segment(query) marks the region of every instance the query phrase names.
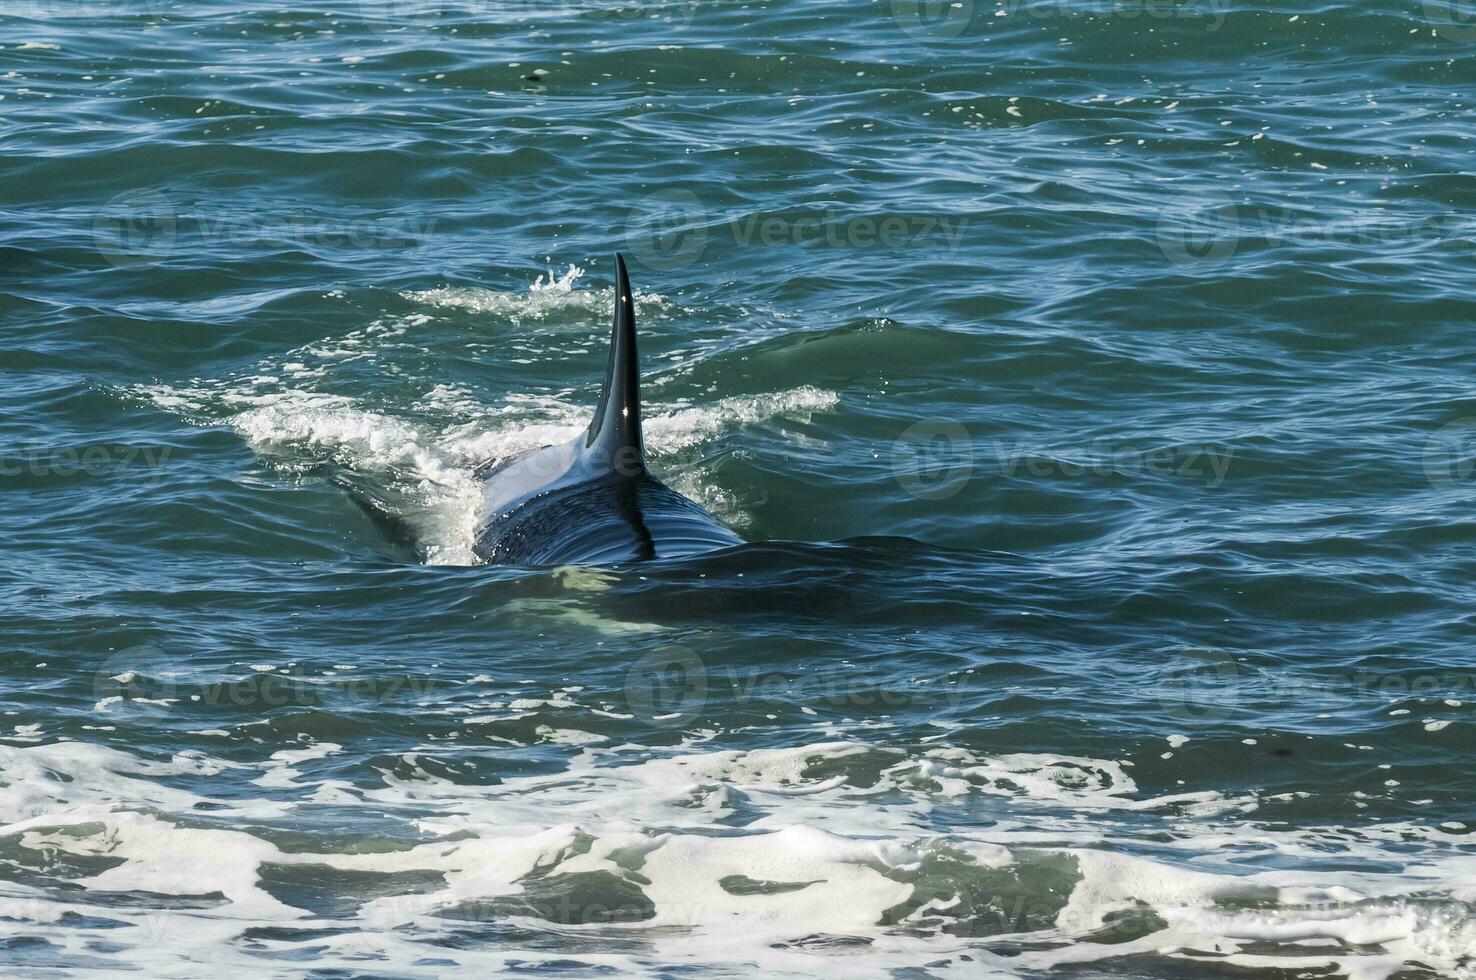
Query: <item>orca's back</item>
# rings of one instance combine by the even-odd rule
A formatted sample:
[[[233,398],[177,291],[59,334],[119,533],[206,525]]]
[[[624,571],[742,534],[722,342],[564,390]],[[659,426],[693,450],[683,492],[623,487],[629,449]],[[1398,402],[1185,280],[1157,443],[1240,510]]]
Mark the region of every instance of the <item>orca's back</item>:
[[[742,539],[694,503],[647,474],[631,478],[615,477],[557,489],[530,499],[482,529],[476,544],[477,555],[487,562],[524,565],[603,564],[676,557],[742,544]]]

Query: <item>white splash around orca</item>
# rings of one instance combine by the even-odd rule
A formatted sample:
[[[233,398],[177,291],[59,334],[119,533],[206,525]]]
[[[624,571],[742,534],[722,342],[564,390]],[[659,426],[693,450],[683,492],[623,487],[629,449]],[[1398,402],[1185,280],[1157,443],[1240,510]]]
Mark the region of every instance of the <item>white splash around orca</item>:
[[[588,429],[566,444],[548,446],[482,473],[485,483],[475,546],[476,555],[488,563],[531,565],[612,563],[684,556],[742,544],[742,539],[695,503],[658,481],[647,469],[642,438],[638,364],[633,296],[623,258],[616,254],[617,280],[609,360],[602,394]]]

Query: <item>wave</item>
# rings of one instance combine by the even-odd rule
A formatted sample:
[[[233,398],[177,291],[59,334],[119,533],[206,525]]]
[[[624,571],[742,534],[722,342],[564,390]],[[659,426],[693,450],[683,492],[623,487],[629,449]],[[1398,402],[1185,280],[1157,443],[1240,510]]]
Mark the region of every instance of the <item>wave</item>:
[[[200,949],[242,960],[289,957],[329,969],[368,959],[380,970],[432,976],[440,949],[464,967],[494,969],[513,961],[595,963],[640,976],[702,963],[778,973],[878,975],[926,962],[939,972],[1017,977],[1066,965],[1132,958],[1150,976],[1195,968],[1272,967],[1386,978],[1416,963],[1450,976],[1468,976],[1476,937],[1469,872],[1455,832],[1406,825],[1292,830],[1267,823],[1248,836],[1220,815],[1244,821],[1259,800],[1213,792],[1144,797],[1121,762],[1050,754],[989,755],[958,746],[873,744],[839,740],[764,749],[710,751],[698,739],[666,751],[620,743],[568,724],[539,726],[539,736],[576,752],[565,767],[485,785],[433,746],[376,761],[376,780],[344,778],[336,742],[318,741],[280,750],[258,763],[229,762],[195,751],[156,763],[113,748],[70,742],[0,749],[9,782],[0,798],[0,835],[32,877],[7,886],[2,904],[12,932],[48,942],[62,936],[106,936],[112,965],[173,975]],[[375,817],[381,836],[334,847],[295,831],[317,812]],[[1269,854],[1338,854],[1325,870],[1282,871],[1260,863]],[[209,795],[210,779],[228,769],[259,787],[261,799]],[[934,816],[963,807],[984,817],[932,832]],[[503,718],[533,715],[545,702],[525,699],[494,710]],[[1107,829],[1078,819],[1086,811],[1115,816]],[[162,946],[147,939],[162,932],[187,940]],[[1404,844],[1400,859],[1386,850],[1391,835]],[[578,687],[556,700],[574,707]]]

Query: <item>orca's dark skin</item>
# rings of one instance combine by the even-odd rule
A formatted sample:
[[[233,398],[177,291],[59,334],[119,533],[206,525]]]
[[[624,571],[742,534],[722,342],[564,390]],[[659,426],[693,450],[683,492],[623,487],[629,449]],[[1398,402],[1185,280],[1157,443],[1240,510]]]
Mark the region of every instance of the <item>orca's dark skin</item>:
[[[475,551],[485,562],[517,565],[606,564],[685,556],[742,544],[742,539],[695,503],[667,487],[647,471],[641,432],[641,412],[633,298],[623,258],[617,254],[615,310],[608,367],[602,394],[589,428],[569,443],[544,448],[487,472]]]

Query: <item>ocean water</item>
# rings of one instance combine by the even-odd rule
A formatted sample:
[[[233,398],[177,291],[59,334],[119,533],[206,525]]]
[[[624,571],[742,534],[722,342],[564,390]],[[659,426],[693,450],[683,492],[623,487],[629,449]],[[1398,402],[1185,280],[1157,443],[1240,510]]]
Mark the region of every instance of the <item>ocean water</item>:
[[[1476,977],[1476,689],[1476,389],[1473,385],[1476,21],[1462,3],[1169,0],[507,0],[6,0],[0,8],[0,658],[0,970],[7,976],[439,977],[447,975],[1127,978]],[[616,250],[626,253],[637,292],[652,469],[754,542],[713,556],[627,567],[526,569],[475,565],[476,467],[578,432],[598,395]]]

